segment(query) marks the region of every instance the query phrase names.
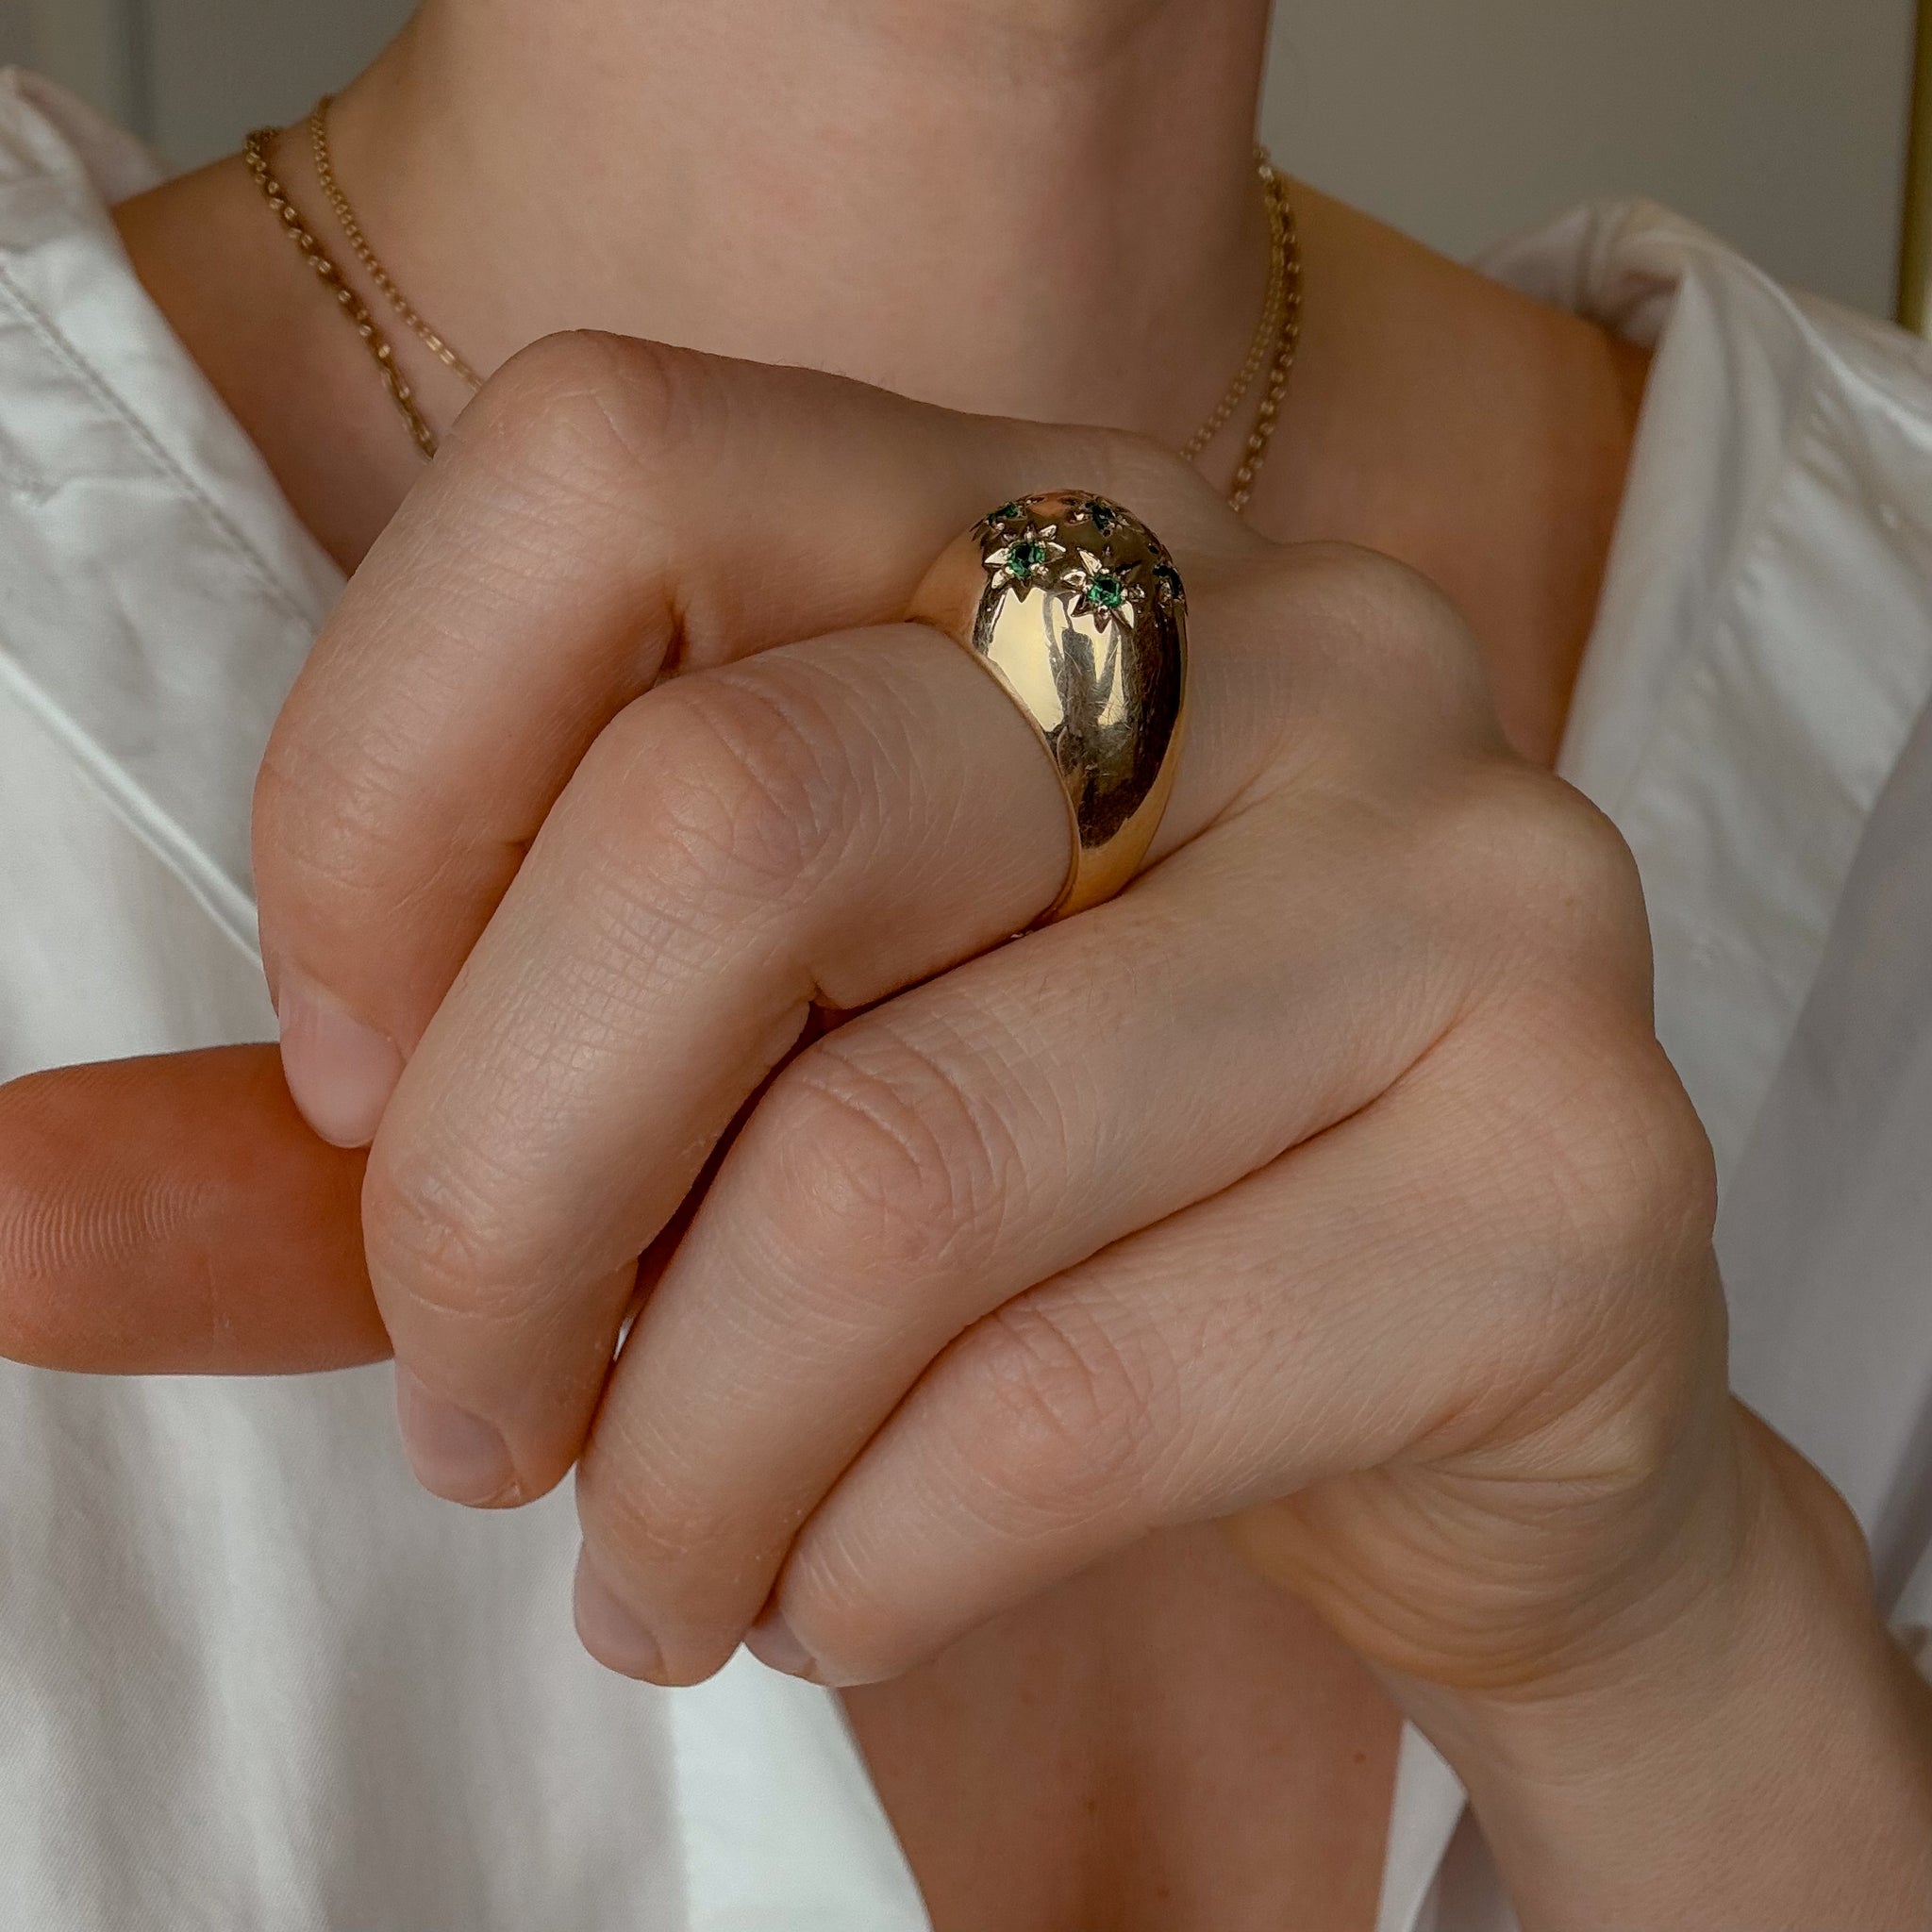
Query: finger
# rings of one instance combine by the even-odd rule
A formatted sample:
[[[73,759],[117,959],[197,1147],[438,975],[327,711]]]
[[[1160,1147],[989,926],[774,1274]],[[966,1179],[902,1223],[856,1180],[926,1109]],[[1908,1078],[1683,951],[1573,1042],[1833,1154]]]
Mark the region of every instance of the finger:
[[[363,1209],[372,1277],[412,1386],[406,1428],[418,1474],[437,1492],[468,1503],[521,1501],[549,1489],[575,1461],[631,1296],[630,1266],[662,1228],[745,1100],[798,1041],[815,1003],[855,1009],[1011,932],[1051,897],[1066,863],[1065,816],[1049,765],[1016,710],[957,647],[913,628],[786,647],[744,667],[677,680],[634,704],[603,736],[574,778],[411,1060],[373,1149]],[[426,1441],[428,1390],[448,1418]],[[982,810],[960,809],[991,774]]]
[[[1068,484],[1123,490],[1174,546],[1197,541],[1226,549],[1248,541],[1186,469],[1126,439],[962,418],[814,373],[744,364],[610,338],[571,337],[538,345],[491,383],[358,573],[298,680],[269,745],[256,797],[256,871],[265,959],[281,1015],[291,1087],[320,1132],[344,1145],[367,1142],[397,1074],[573,770],[607,722],[666,672],[713,666],[779,642],[897,617],[937,551],[1003,495]]]
[[[792,1045],[814,1002],[857,1010],[996,943],[1049,901],[1068,861],[1065,805],[1032,728],[1001,690],[952,642],[907,625],[824,639],[668,683],[627,707],[583,760],[418,1049],[375,1143],[363,1205],[373,1279],[405,1371],[411,1454],[423,1481],[453,1501],[505,1504],[543,1492],[575,1459],[631,1295],[628,1264],[653,1239],[748,1095]],[[1281,708],[1266,699],[1282,659],[1271,628],[1220,627],[1213,585],[1198,597],[1195,719],[1163,836],[1182,841],[1228,803],[1266,758]]]
[[[966,1333],[936,1364],[802,1530],[754,1647],[774,1663],[837,1685],[898,1675],[987,1619],[1158,1527],[1219,1517],[1294,1495],[1316,1519],[1345,1482],[1379,1486],[1330,1513],[1335,1534],[1400,1545],[1385,1572],[1401,1582],[1386,1602],[1327,1590],[1320,1562],[1295,1580],[1372,1655],[1398,1669],[1414,1602],[1429,1600],[1432,1564],[1458,1574],[1457,1529],[1522,1496],[1524,1469],[1536,1468],[1539,1507],[1524,1508],[1521,1570],[1502,1560],[1471,1645],[1492,1657],[1551,1569],[1549,1492],[1573,1485],[1581,1521],[1636,1447],[1606,1390],[1678,1382],[1714,1334],[1707,1304],[1658,1308],[1655,1233],[1676,1219],[1694,1241],[1694,1189],[1669,1153],[1686,1142],[1682,1128],[1635,1140],[1602,1134],[1563,1183],[1534,1198],[1511,1183],[1549,1132],[1572,1130],[1535,1105],[1500,1133],[1473,1134],[1455,1045],[1440,1068],[1249,1180],[1008,1304]],[[1586,1103],[1594,1045],[1541,1038],[1521,1088],[1573,1114]],[[1481,1446],[1429,1510],[1404,1513],[1395,1499],[1404,1463],[1444,1464]],[[1375,1576],[1374,1553],[1353,1548],[1333,1563],[1337,1576]],[[1553,1057],[1583,1090],[1544,1081]],[[1457,1152],[1419,1169],[1416,1148]]]
[[[357,1202],[365,1159],[320,1143],[291,1105],[274,1046],[244,1046],[58,1069],[0,1086],[0,1356],[42,1367],[98,1374],[289,1374],[349,1366],[384,1357],[389,1346],[364,1273]]]
[[[1312,799],[1260,839],[1240,822],[1219,827],[1176,855],[1123,899],[977,960],[855,1020],[793,1061],[751,1116],[639,1319],[603,1400],[578,1480],[590,1566],[650,1633],[670,1681],[701,1679],[726,1659],[760,1608],[794,1533],[936,1356],[990,1310],[1139,1230],[1224,1191],[1374,1098],[1445,1029],[1465,995],[1460,976],[1418,968],[1411,944],[1436,869],[1381,819]],[[1385,882],[1378,893],[1336,890],[1367,876]]]

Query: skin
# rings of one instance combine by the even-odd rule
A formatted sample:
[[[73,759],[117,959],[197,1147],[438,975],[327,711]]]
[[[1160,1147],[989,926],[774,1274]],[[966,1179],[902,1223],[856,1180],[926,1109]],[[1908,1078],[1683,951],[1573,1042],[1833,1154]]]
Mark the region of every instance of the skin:
[[[405,1440],[430,1487],[469,1504],[514,1504],[582,1464],[579,1630],[606,1662],[665,1682],[702,1676],[747,1632],[767,1657],[840,1684],[941,1928],[1370,1924],[1399,1708],[1424,1723],[1472,1788],[1525,1924],[1897,1924],[1931,1890],[1932,1762],[1924,1701],[1873,1615],[1857,1537],[1819,1477],[1726,1399],[1702,1139],[1650,1036],[1642,913],[1615,837],[1547,776],[1600,579],[1641,386],[1642,359],[1304,191],[1310,318],[1295,394],[1249,531],[1146,442],[929,412],[824,380],[579,336],[510,359],[425,481],[358,350],[231,162],[119,210],[135,264],[320,537],[358,575],[277,727],[258,800],[258,878],[289,1080],[325,1148],[250,1050],[27,1081],[0,1091],[7,1352],[88,1369],[322,1367],[397,1351]],[[1240,357],[1260,276],[1258,209],[1243,168],[1261,23],[1257,7],[1034,5],[806,8],[470,0],[436,8],[341,105],[338,166],[414,297],[487,369],[552,329],[589,327],[849,375],[993,416],[1096,422],[1176,443]],[[889,622],[938,545],[1000,496],[1075,477],[1134,502],[1182,555],[1195,603],[1197,726],[1152,874],[1117,905],[989,955],[1053,894],[1060,818],[1035,746],[957,652]],[[1068,1024],[1028,1043],[1023,1017],[1109,982],[1173,989],[1125,1052]],[[980,1228],[960,1188],[995,1121],[1015,1133],[1024,1206]],[[635,1290],[650,1290],[633,1345],[607,1388],[610,1343]],[[798,1055],[814,1003],[867,1013]],[[1013,218],[1013,180],[1083,182]],[[1151,252],[1103,213],[1111,195],[1163,234]],[[1103,1143],[1122,1157],[1113,1186],[1070,1158]],[[440,421],[463,400],[411,363]],[[744,546],[794,561],[745,583]]]
[[[1247,167],[1267,8],[1257,0],[1184,7],[1143,0],[919,0],[915,8],[646,0],[441,0],[337,102],[330,127],[339,167],[379,249],[400,264],[412,297],[483,372],[548,332],[587,326],[851,375],[949,407],[1034,419],[1103,423],[1178,444],[1206,415],[1244,352],[1263,289],[1263,213]],[[1586,323],[1524,299],[1302,185],[1294,193],[1310,290],[1300,366],[1250,520],[1274,537],[1355,541],[1410,562],[1447,591],[1484,640],[1507,727],[1528,756],[1552,760],[1615,519],[1647,358]],[[302,518],[346,568],[356,565],[421,469],[368,362],[232,158],[117,210],[135,264],[204,369],[263,449]],[[396,329],[398,355],[440,424],[468,401],[463,386]],[[283,178],[317,225],[327,216],[298,129],[276,151]],[[1239,413],[1202,467],[1230,476],[1248,424]],[[1012,181],[1080,178],[1080,196],[1026,195],[1017,222]]]

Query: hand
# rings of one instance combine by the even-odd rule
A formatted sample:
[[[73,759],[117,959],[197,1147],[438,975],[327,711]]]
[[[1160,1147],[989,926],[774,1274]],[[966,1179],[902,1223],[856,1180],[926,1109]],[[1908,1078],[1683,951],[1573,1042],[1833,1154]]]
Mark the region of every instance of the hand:
[[[1475,1716],[1606,1681],[1756,1571],[1762,1459],[1725,1393],[1707,1151],[1649,1028],[1646,931],[1628,856],[1593,810],[1504,747],[1469,636],[1432,591],[1376,558],[1260,544],[1181,467],[1134,441],[955,419],[820,378],[582,341],[546,345],[495,384],[356,581],[283,715],[257,801],[263,934],[294,1092],[338,1140],[375,1133],[362,1200],[371,1279],[397,1354],[405,1428],[425,1481],[472,1503],[533,1497],[581,1460],[580,1628],[607,1661],[669,1682],[706,1675],[741,1641],[833,1683],[893,1674],[990,1615],[1158,1524],[1236,1515],[1256,1559],[1304,1593],[1481,1768],[1507,1754]],[[998,691],[951,643],[889,621],[938,548],[992,501],[1072,482],[1129,502],[1180,556],[1193,608],[1195,725],[1154,868],[1120,901],[1008,945],[1059,883],[1065,822],[1039,745]],[[337,1295],[346,1358],[368,1349],[366,1303]],[[796,1051],[818,1008],[858,1015]],[[28,1084],[16,1122],[66,1089]]]
[[[1291,1496],[1295,1579],[1371,1658],[1424,1679],[1476,1687],[1534,1678],[1710,1561],[1729,1435],[1705,1143],[1649,1028],[1646,928],[1628,856],[1595,811],[1505,748],[1468,634],[1426,585],[1376,558],[1260,544],[1183,468],[1134,442],[958,421],[821,380],[607,346],[559,343],[501,385],[364,570],[303,674],[271,745],[257,802],[262,925],[295,1094],[343,1140],[376,1134],[363,1204],[373,1281],[402,1366],[411,1451],[431,1488],[472,1504],[540,1495],[582,1457],[586,1634],[614,1662],[674,1682],[715,1671],[764,1611],[760,1644],[840,1683],[897,1674],[991,1613],[1152,1527]],[[1006,700],[952,645],[889,618],[946,538],[1000,497],[1070,479],[1127,500],[1169,539],[1192,584],[1195,726],[1154,870],[1119,903],[1002,947],[1051,896],[1065,858],[1063,819],[1040,749]],[[860,1013],[790,1061],[814,1005]],[[689,1227],[664,1235],[729,1134]]]

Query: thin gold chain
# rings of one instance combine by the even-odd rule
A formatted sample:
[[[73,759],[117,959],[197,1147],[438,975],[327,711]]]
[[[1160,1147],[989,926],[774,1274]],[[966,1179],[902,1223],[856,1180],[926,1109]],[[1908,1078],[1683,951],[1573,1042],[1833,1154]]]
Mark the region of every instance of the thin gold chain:
[[[327,288],[369,351],[396,407],[406,420],[414,441],[425,458],[434,458],[438,440],[417,405],[411,388],[395,360],[391,346],[363,301],[321,244],[274,173],[270,157],[277,130],[261,128],[250,134],[242,151],[245,163],[283,227],[323,284]]]
[[[1262,397],[1227,498],[1237,513],[1244,511],[1271,446],[1300,344],[1303,269],[1297,226],[1285,177],[1274,166],[1266,149],[1257,147],[1256,163],[1267,205],[1270,239],[1270,268],[1262,309],[1244,361],[1209,417],[1180,450],[1185,458],[1195,462],[1225,427],[1266,368]],[[249,136],[243,158],[276,217],[361,337],[421,454],[433,458],[439,443],[393,355],[393,349],[366,305],[327,253],[272,171],[271,155],[275,130],[260,129]],[[307,123],[317,177],[339,225],[362,267],[393,311],[430,353],[473,389],[482,386],[477,373],[409,302],[375,253],[335,172],[327,136],[327,118],[332,97],[323,97]]]
[[[1195,462],[1228,423],[1249,392],[1274,347],[1288,282],[1288,259],[1279,205],[1270,190],[1272,166],[1266,148],[1257,148],[1256,164],[1262,187],[1270,231],[1270,267],[1263,306],[1244,361],[1210,416],[1181,448],[1181,456]]]
[[[1269,452],[1298,355],[1301,335],[1304,276],[1298,228],[1286,178],[1270,164],[1265,164],[1272,222],[1281,236],[1280,251],[1284,268],[1284,290],[1274,354],[1256,419],[1228,495],[1229,505],[1238,515],[1244,512],[1252,495],[1256,480]]]
[[[333,97],[324,96],[312,110],[308,125],[317,178],[340,226],[357,257],[395,314],[440,361],[464,380],[473,391],[481,388],[482,379],[470,365],[422,316],[402,292],[374,251],[352,207],[335,175],[327,132],[327,117]]]

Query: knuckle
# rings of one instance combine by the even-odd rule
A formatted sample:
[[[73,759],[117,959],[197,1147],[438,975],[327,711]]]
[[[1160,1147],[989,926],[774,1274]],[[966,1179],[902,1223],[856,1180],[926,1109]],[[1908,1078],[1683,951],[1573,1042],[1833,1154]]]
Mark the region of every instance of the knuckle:
[[[680,915],[702,925],[742,912],[746,904],[791,903],[806,895],[844,847],[857,789],[827,717],[802,682],[752,675],[710,674],[676,680],[635,702],[599,739],[583,763],[577,793],[587,794],[594,871],[621,883],[658,918]]]
[[[1440,891],[1456,894],[1452,917],[1488,969],[1476,995],[1490,1103],[1504,1126],[1521,1207],[1552,1233],[1567,1279],[1633,1279],[1660,1266],[1672,1269],[1708,1246],[1715,1216],[1715,1166],[1707,1136],[1654,1031],[1649,929],[1635,859],[1610,822],[1574,790],[1524,764],[1500,759],[1488,762],[1441,816],[1450,848],[1433,847],[1424,859]]]
[[[1612,823],[1578,791],[1546,773],[1508,757],[1481,759],[1437,806],[1424,854],[1430,875],[1505,949],[1511,968],[1502,983],[1513,990],[1524,974],[1542,984],[1569,986],[1582,997],[1607,997],[1628,1008],[1649,1011],[1651,963],[1648,920],[1636,861]]]
[[[1711,1145],[1684,1090],[1654,1035],[1624,1016],[1592,1018],[1572,1008],[1524,1026],[1524,1042],[1541,1058],[1538,1102],[1524,1113],[1524,1172],[1542,1175],[1547,1215],[1557,1225],[1558,1249],[1572,1264],[1562,1272],[1579,1279],[1640,1281],[1673,1272],[1709,1247],[1716,1213],[1716,1177]]]
[[[449,461],[461,468],[463,489],[426,494],[384,541],[403,547],[390,568],[362,574],[351,584],[271,735],[255,790],[254,844],[267,904],[304,907],[308,895],[382,906],[394,882],[423,869],[423,813],[408,807],[443,781],[425,750],[441,744],[447,706],[437,679],[388,678],[375,710],[340,667],[369,659],[374,641],[391,658],[393,634],[418,638],[439,621],[429,591],[453,573],[517,597],[534,558],[579,558],[592,591],[621,557],[641,607],[671,595],[662,562],[674,554],[677,494],[716,408],[717,370],[701,355],[588,332],[549,337],[518,354],[486,386],[445,440]],[[675,613],[641,607],[638,616],[675,633]]]
[[[409,1312],[475,1320],[504,1319],[521,1313],[541,1257],[525,1256],[505,1208],[514,1191],[502,1185],[480,1156],[473,1163],[451,1159],[445,1151],[409,1150],[387,1125],[370,1156],[363,1185],[362,1218],[370,1277],[387,1319],[406,1318]]]
[[[1462,735],[1501,742],[1479,646],[1467,623],[1444,592],[1422,573],[1389,556],[1341,542],[1278,547],[1256,559],[1242,575],[1247,591],[1271,604],[1277,631],[1286,622],[1304,650],[1313,646],[1358,690],[1365,687],[1403,717],[1420,720],[1440,733],[1445,722]]]
[[[1225,501],[1206,481],[1197,467],[1151,436],[1132,431],[1108,428],[1093,432],[1094,443],[1089,458],[1105,477],[1105,493],[1130,508],[1144,505],[1149,518],[1171,510],[1187,518],[1208,508],[1225,516]]]
[[[398,811],[413,782],[406,743],[408,721],[392,713],[378,731],[360,732],[351,756],[308,724],[286,717],[272,735],[258,774],[255,791],[252,837],[264,909],[285,900],[292,908],[333,908],[337,918],[352,918],[365,901],[385,907],[394,880],[419,867],[423,858],[420,816]]]
[[[1102,1317],[1074,1299],[1030,1294],[1006,1304],[974,1332],[974,1366],[981,1391],[962,1450],[977,1478],[1005,1512],[1047,1524],[1086,1520],[1132,1506],[1147,1477],[1150,1423],[1162,1383],[1150,1357],[1118,1341]]]
[[[658,578],[679,545],[680,508],[698,470],[717,445],[724,381],[711,359],[693,351],[587,331],[550,336],[522,351],[491,379],[452,428],[438,461],[458,466],[466,479],[465,501],[492,506],[491,551],[476,555],[474,516],[442,531],[442,552],[492,575],[520,573],[541,557],[574,556],[631,560],[632,575],[654,595],[669,593]],[[658,614],[675,629],[682,613],[673,608]]]
[[[1630,1041],[1617,1058],[1617,1072],[1601,1095],[1589,1170],[1599,1177],[1595,1195],[1612,1248],[1654,1256],[1700,1252],[1709,1245],[1715,1224],[1717,1188],[1714,1157],[1709,1141],[1686,1092],[1656,1040],[1647,1034]]]
[[[452,431],[449,445],[467,458],[490,460],[511,475],[571,483],[582,493],[617,469],[660,477],[692,445],[708,417],[717,377],[713,364],[698,352],[584,329],[552,334],[518,352],[491,377]]]
[[[1575,947],[1593,953],[1620,935],[1635,941],[1647,978],[1649,957],[1647,916],[1636,859],[1613,824],[1577,791],[1556,779],[1543,779],[1539,788],[1541,808],[1522,813],[1515,863],[1554,926]]]
[[[1680,1303],[1675,1321],[1652,1324],[1648,1345],[1633,1349],[1626,1362],[1583,1402],[1578,1419],[1587,1424],[1591,1442],[1590,1486],[1612,1499],[1677,1474],[1712,1424],[1710,1394],[1724,1387],[1726,1331],[1720,1296],[1713,1289]]]
[[[1631,1523],[1626,1504],[1633,1495],[1680,1479],[1687,1459],[1710,1447],[1711,1432],[1728,1426],[1723,1393],[1726,1382],[1727,1325],[1714,1265],[1683,1274],[1680,1291],[1667,1297],[1625,1293],[1593,1299],[1587,1321],[1556,1329],[1548,1370],[1525,1415],[1548,1474],[1558,1479],[1567,1508]]]
[[[671,1578],[707,1564],[723,1547],[737,1545],[738,1513],[718,1504],[701,1482],[681,1480],[668,1468],[657,1443],[618,1435],[608,1419],[593,1433],[577,1473],[578,1516],[587,1539],[612,1557],[614,1570],[655,1591]]]
[[[1441,772],[1506,749],[1477,641],[1452,604],[1427,578],[1397,560],[1344,543],[1266,544],[1213,577],[1211,593],[1221,632],[1234,643],[1256,716],[1268,721],[1253,756],[1269,787],[1285,778],[1322,779],[1353,792],[1369,784],[1377,798],[1411,800],[1418,790],[1439,786]]]
[[[986,1259],[1024,1182],[1019,1160],[996,1115],[976,1093],[972,1074],[894,1038],[841,1040],[835,1036],[800,1057],[774,1092],[772,1127],[779,1151],[769,1209],[791,1250],[807,1258],[815,1274],[899,1300],[908,1279],[972,1272]]]

